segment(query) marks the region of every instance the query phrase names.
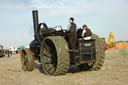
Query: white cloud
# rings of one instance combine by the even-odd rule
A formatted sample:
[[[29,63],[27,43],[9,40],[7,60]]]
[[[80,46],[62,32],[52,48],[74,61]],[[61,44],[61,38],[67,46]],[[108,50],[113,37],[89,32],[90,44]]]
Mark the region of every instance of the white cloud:
[[[76,0],[77,1],[71,0],[57,0],[50,2],[50,0],[31,0],[30,2],[26,4],[27,3],[20,3],[16,4],[10,3],[12,4],[8,3],[4,3],[0,4],[0,8],[16,9],[25,9],[23,8],[27,9],[25,8],[30,9],[37,9],[42,10],[46,9],[49,11],[46,11],[50,13],[49,14],[55,15],[64,14],[64,15],[68,13],[74,14],[78,14],[84,12],[82,11],[87,11],[89,7],[88,0],[80,0],[82,1]]]
[[[91,11],[95,11],[97,13],[102,13],[113,14],[117,13],[118,14],[122,14],[122,12],[124,12],[128,14],[128,7],[127,2],[128,4],[127,0],[26,0],[29,3],[25,3],[25,0],[24,0],[24,3],[21,3],[21,1],[18,3],[17,4],[12,2],[13,3],[9,2],[11,3],[0,3],[0,8],[17,9],[35,9],[44,10],[46,9],[48,13],[49,14],[54,16],[57,15],[64,14],[62,15],[69,14],[74,14],[78,15],[76,14],[86,13]],[[7,0],[5,1],[7,2]]]

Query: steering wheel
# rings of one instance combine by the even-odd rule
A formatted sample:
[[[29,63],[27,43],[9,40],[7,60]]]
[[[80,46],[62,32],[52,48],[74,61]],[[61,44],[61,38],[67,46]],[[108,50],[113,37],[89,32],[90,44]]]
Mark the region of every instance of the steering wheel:
[[[41,35],[46,34],[48,34],[49,30],[46,24],[44,23],[40,23],[37,29],[37,31],[36,35],[39,41],[41,42],[42,41],[44,37]]]

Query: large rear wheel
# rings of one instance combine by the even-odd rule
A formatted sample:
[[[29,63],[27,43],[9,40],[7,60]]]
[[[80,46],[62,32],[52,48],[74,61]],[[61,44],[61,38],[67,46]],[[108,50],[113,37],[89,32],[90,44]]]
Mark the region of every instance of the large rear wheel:
[[[69,56],[70,58],[68,51],[68,46],[66,42],[63,37],[58,36],[54,36],[52,37],[48,37],[42,42],[41,49],[41,53],[40,51],[41,55],[40,57],[41,61],[43,70],[45,74],[50,75],[62,75],[68,72],[70,65],[70,60]]]
[[[104,63],[105,58],[105,54],[104,45],[103,39],[94,34],[92,34],[92,38],[96,40],[95,42],[96,50],[96,62],[94,63],[90,63],[79,65],[79,68],[82,70],[91,70],[89,71],[96,70],[100,70]]]

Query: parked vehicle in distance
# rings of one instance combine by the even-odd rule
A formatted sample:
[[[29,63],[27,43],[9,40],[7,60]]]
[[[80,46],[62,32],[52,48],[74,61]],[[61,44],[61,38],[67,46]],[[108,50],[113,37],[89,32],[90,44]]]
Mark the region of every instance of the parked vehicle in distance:
[[[0,57],[2,57],[6,54],[4,54],[4,49],[2,48],[4,48],[1,44],[0,47]]]

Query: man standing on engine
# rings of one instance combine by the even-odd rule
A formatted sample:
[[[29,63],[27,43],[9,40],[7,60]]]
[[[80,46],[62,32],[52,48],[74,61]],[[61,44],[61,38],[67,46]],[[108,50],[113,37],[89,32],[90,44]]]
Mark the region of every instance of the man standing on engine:
[[[74,18],[70,17],[72,18],[69,18],[69,24],[67,30],[69,33],[69,43],[70,47],[72,50],[76,49],[76,33],[77,27],[75,23],[74,22]]]

